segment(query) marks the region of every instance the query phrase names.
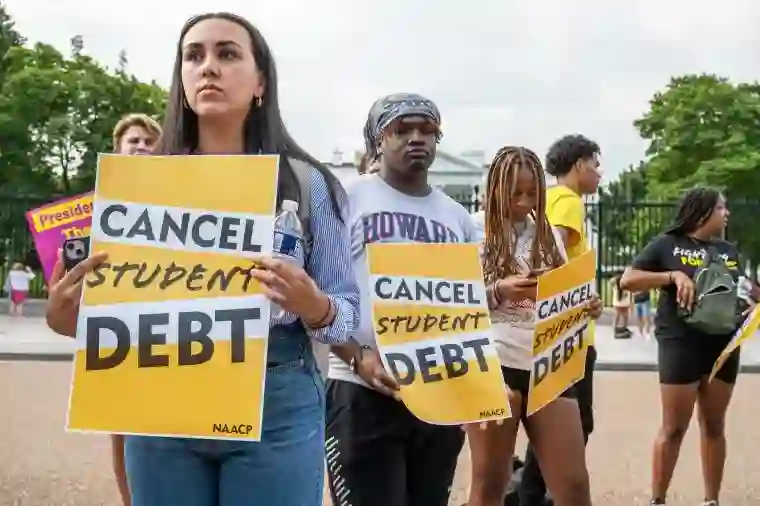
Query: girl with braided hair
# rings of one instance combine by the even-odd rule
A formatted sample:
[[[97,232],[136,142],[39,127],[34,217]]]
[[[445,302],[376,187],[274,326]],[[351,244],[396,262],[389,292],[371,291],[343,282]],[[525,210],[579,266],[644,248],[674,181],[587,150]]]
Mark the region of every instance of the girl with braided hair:
[[[573,388],[568,389],[557,399],[530,417],[526,413],[532,358],[535,305],[538,274],[558,267],[566,262],[565,249],[559,232],[550,225],[546,216],[546,185],[543,167],[535,153],[526,148],[509,146],[499,150],[489,168],[485,196],[485,212],[472,218],[483,221],[482,257],[494,338],[502,367],[503,378],[509,389],[509,398],[512,411],[517,417],[486,424],[470,424],[465,427],[471,451],[472,473],[469,506],[502,506],[512,469],[512,457],[520,421],[524,425],[537,453],[550,491],[557,506],[590,506],[589,480],[585,462],[584,442],[578,407]],[[596,297],[588,308],[595,318],[601,313],[601,304]]]

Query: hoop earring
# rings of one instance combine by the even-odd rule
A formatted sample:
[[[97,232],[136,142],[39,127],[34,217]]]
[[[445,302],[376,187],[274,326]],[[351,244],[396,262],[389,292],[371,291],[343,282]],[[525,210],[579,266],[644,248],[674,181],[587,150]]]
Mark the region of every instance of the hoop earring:
[[[189,103],[188,102],[186,96],[183,95],[182,102],[183,107],[186,109],[190,109]]]
[[[255,105],[258,109],[259,108],[261,107],[263,102],[263,98],[260,96],[256,96],[255,99]]]

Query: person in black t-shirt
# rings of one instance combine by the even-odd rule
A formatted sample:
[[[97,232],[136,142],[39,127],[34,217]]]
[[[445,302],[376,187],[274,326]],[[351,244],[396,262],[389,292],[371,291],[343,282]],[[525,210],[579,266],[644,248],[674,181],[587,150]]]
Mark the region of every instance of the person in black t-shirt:
[[[653,453],[652,505],[663,504],[674,470],[682,441],[690,422],[695,403],[698,409],[706,506],[717,506],[726,453],[725,416],[739,368],[739,349],[733,353],[711,383],[706,380],[719,355],[733,335],[707,335],[688,327],[679,314],[679,308],[692,309],[696,288],[692,279],[708,250],[714,251],[726,264],[738,282],[742,276],[737,251],[733,245],[721,239],[729,214],[724,197],[715,190],[700,187],[687,192],[679,204],[674,224],[648,244],[624,273],[621,282],[622,288],[637,292],[653,289],[660,289],[655,325],[655,336],[658,342],[658,365],[661,387],[662,425],[655,441]]]

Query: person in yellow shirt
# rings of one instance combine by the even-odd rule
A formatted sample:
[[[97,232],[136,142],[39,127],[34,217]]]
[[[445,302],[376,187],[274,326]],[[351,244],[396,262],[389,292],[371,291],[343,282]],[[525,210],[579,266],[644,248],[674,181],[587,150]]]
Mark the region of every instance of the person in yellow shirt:
[[[567,255],[570,261],[587,251],[589,246],[585,231],[585,207],[582,196],[596,193],[601,179],[599,158],[600,150],[598,144],[580,134],[564,136],[551,145],[546,157],[546,171],[557,179],[557,184],[547,189],[546,214],[552,226],[557,228],[566,247]],[[596,352],[593,346],[594,328],[590,322],[588,330],[589,347],[587,353],[584,378],[576,385],[576,391],[585,441],[593,430],[593,373],[596,360]],[[544,506],[546,499],[546,487],[533,448],[529,445],[526,453],[525,466],[519,491],[521,506]]]

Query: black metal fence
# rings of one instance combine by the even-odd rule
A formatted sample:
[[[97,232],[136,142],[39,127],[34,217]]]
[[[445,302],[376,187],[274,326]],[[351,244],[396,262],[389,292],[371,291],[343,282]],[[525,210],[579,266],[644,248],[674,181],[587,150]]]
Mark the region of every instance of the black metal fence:
[[[630,264],[636,254],[671,221],[677,204],[670,202],[641,202],[607,201],[586,202],[586,235],[591,245],[598,252],[597,267],[597,280],[599,292],[606,301],[610,300],[609,280]],[[39,261],[25,219],[26,211],[54,199],[0,194],[0,283],[4,283],[8,269],[13,262],[18,261],[30,266],[39,274],[32,286],[32,295],[37,297],[44,296],[44,288]],[[760,213],[760,202],[745,202],[732,205],[732,220],[726,237],[739,245],[739,249],[753,247],[760,243],[760,234],[754,233],[751,225]],[[476,191],[472,194],[454,197],[471,213],[479,210],[479,204]]]

